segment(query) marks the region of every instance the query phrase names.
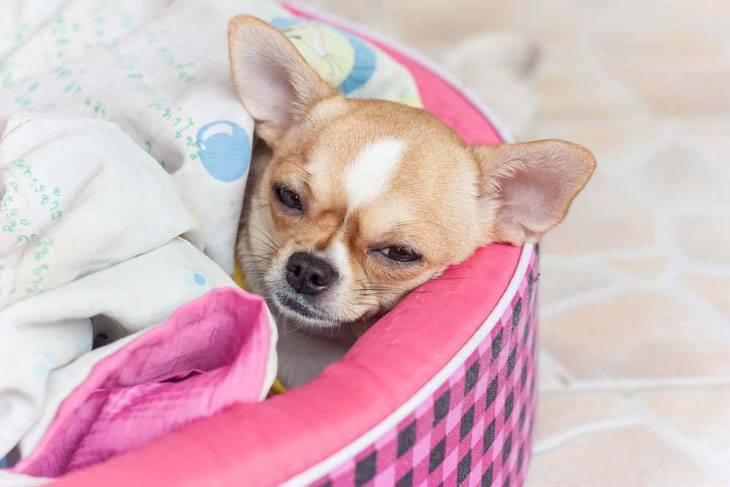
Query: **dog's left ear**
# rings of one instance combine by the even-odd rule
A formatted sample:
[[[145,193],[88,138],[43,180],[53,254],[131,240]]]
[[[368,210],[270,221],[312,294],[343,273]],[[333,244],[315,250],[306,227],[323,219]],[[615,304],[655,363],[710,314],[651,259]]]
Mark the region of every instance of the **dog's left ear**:
[[[233,18],[229,23],[229,53],[234,85],[241,102],[257,122],[256,127],[256,134],[270,145],[274,144],[281,134],[300,119],[313,104],[337,94],[307,63],[297,49],[283,33],[256,17],[243,15]]]
[[[517,244],[534,241],[563,220],[573,200],[587,182],[596,166],[595,159],[590,151],[580,146],[560,140],[546,140],[525,143],[472,147],[480,166],[480,196],[485,213],[485,234],[488,240]]]

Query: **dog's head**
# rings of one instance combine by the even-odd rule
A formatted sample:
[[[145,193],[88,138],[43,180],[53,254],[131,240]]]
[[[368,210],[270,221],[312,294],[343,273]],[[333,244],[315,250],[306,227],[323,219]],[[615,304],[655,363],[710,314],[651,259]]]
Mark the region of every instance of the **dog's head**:
[[[239,257],[255,291],[264,294],[275,311],[313,327],[332,327],[346,323],[367,322],[394,305],[407,292],[471,255],[478,247],[493,242],[521,243],[535,240],[563,219],[571,202],[586,183],[596,165],[590,152],[580,146],[555,140],[477,147],[466,145],[452,130],[425,111],[386,101],[346,99],[320,79],[284,35],[258,19],[244,16],[232,19],[229,31],[230,53],[234,83],[240,99],[257,122],[256,133],[271,149],[273,156],[260,175],[240,238]]]

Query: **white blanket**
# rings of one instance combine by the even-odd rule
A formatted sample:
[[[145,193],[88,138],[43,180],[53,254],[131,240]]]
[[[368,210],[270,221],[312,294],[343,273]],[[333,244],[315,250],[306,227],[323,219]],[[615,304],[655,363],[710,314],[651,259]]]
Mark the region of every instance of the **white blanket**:
[[[288,34],[309,62],[332,84],[350,96],[379,97],[418,105],[416,86],[405,70],[366,43],[322,25],[300,21],[274,3],[242,0],[198,1],[13,0],[3,3],[0,15],[0,307],[0,459],[18,443],[24,455],[37,444],[65,393],[83,380],[94,360],[85,360],[82,367],[71,364],[91,351],[94,334],[101,328],[114,339],[158,324],[180,305],[215,287],[232,285],[233,253],[250,158],[253,122],[235,96],[230,83],[226,34],[228,19],[242,13],[260,16]],[[64,386],[49,388],[56,376],[63,377]],[[93,353],[96,360],[104,355],[106,347]]]

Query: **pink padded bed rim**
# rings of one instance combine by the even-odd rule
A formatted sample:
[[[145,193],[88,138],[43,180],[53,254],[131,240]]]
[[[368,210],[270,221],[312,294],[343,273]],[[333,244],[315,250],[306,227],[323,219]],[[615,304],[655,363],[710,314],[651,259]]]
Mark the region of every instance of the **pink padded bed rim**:
[[[310,482],[369,445],[366,440],[385,425],[394,425],[416,398],[429,388],[438,386],[436,378],[440,377],[477,334],[482,334],[500,310],[494,308],[509,302],[514,285],[533,251],[531,246],[520,248],[504,245],[492,245],[478,251],[470,260],[449,270],[443,278],[426,284],[410,295],[373,327],[348,353],[342,361],[327,368],[318,379],[302,387],[258,404],[238,404],[219,414],[200,421],[138,449],[92,467],[77,471],[57,481],[55,485],[103,486],[213,485],[217,486],[270,485],[292,480],[297,484]],[[377,45],[410,70],[416,80],[425,108],[449,124],[469,143],[502,143],[503,137],[487,116],[463,92],[416,58],[350,26],[343,27]],[[293,7],[288,8],[297,15],[342,25]]]

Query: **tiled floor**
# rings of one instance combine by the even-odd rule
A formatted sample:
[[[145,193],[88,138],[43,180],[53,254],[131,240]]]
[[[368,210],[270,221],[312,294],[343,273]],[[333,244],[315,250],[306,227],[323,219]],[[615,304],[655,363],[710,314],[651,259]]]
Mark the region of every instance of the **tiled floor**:
[[[598,157],[599,168],[567,220],[543,241],[541,385],[535,449],[528,484],[532,486],[687,486],[726,485],[730,476],[730,103],[730,2],[713,0],[613,0],[588,2],[576,0],[454,0],[448,1],[372,0],[314,2],[409,43],[450,68],[497,109],[522,138],[559,137],[589,146]],[[540,55],[536,65],[534,51],[513,45],[499,65],[518,70],[512,78],[479,57],[480,33],[499,29],[511,30],[536,42]],[[508,106],[494,89],[510,90]],[[483,55],[500,56],[494,49]]]

